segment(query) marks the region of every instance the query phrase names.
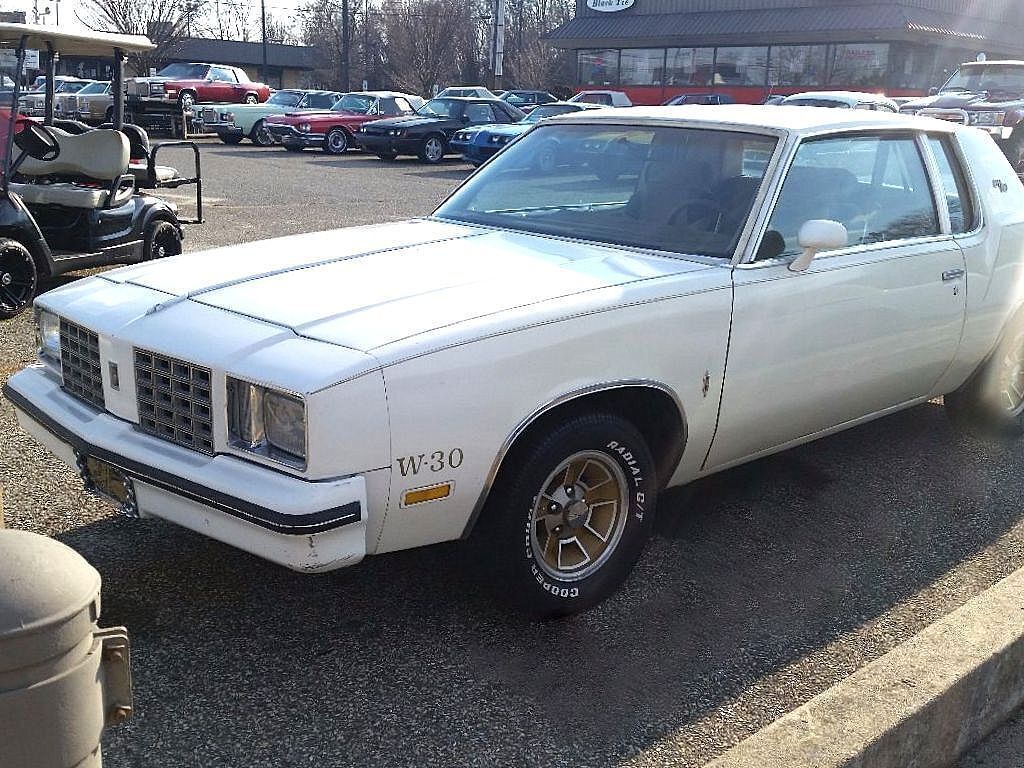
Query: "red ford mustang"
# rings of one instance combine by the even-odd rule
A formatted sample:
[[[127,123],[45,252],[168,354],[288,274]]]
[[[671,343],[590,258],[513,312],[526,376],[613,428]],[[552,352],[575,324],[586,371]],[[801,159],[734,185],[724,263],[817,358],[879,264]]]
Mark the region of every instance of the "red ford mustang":
[[[359,128],[363,123],[387,117],[411,114],[424,102],[419,97],[406,94],[387,91],[347,92],[329,111],[296,113],[267,117],[263,123],[276,142],[291,151],[300,151],[305,148],[319,146],[329,154],[339,154],[357,146],[356,135]]]

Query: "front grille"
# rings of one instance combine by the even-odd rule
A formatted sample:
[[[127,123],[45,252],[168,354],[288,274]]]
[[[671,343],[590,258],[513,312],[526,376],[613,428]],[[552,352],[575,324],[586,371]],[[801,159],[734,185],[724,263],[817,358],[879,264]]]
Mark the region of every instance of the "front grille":
[[[209,455],[214,454],[211,401],[211,374],[209,369],[137,348],[134,355],[135,362],[136,392],[140,418],[139,425],[143,431],[187,448]]]
[[[62,379],[62,388],[74,396],[101,409],[105,408],[99,350],[99,335],[66,320],[60,319],[60,335]]]

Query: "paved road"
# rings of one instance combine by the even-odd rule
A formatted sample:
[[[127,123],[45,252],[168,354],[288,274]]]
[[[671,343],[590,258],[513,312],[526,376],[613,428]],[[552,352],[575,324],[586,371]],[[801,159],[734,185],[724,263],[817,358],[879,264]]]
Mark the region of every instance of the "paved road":
[[[169,524],[123,520],[81,493],[76,479],[16,429],[9,406],[0,400],[0,471],[9,525],[54,535],[83,553],[104,575],[104,625],[124,623],[131,629],[137,715],[105,740],[107,768],[310,766],[697,766],[881,654],[1024,563],[1024,463],[1019,446],[987,445],[953,432],[938,404],[931,404],[703,481],[664,500],[658,535],[621,594],[584,616],[562,623],[530,624],[492,605],[456,543],[372,558],[355,568],[314,577],[294,574]],[[453,160],[440,168],[362,158],[207,145],[204,150],[210,223],[188,239],[188,248],[425,213],[469,168]],[[34,354],[28,318],[0,326],[0,380]]]

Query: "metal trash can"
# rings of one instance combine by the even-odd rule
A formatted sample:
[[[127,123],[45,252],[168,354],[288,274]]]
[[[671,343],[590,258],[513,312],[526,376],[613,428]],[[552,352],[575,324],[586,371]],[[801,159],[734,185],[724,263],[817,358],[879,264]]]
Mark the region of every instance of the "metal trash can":
[[[100,739],[104,727],[123,722],[132,712],[128,635],[124,627],[99,630],[101,579],[99,573],[72,549],[52,539],[24,531],[0,530],[0,765],[4,768],[99,768],[101,764]]]

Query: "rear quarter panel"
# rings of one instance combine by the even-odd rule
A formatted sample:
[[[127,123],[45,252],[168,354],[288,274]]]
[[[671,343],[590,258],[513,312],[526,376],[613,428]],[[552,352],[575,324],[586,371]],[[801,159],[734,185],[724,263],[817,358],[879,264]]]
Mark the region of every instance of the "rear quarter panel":
[[[956,132],[956,139],[981,210],[983,228],[956,238],[964,251],[967,274],[966,315],[962,340],[955,360],[940,386],[941,391],[950,391],[963,383],[992,350],[1006,321],[1024,305],[1024,187],[1000,149],[988,135],[976,129],[965,129]]]

